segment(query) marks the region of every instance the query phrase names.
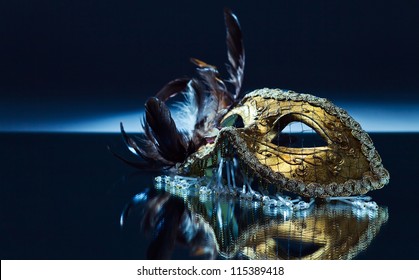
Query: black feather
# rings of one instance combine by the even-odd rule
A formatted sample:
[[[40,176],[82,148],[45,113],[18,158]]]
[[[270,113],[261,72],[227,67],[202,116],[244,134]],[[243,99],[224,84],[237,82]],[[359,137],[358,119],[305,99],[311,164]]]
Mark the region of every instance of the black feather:
[[[234,97],[236,99],[239,97],[241,88],[243,82],[245,61],[245,53],[243,43],[241,28],[237,18],[230,9],[226,8],[225,7],[224,12],[225,21],[227,32],[226,40],[228,52],[228,59],[230,63],[227,68],[230,76],[229,82],[233,84],[235,88],[235,92]]]
[[[141,148],[139,148],[136,142],[126,134],[126,133],[124,129],[122,121],[120,124],[120,129],[124,142],[128,148],[131,152],[138,156],[143,156],[143,152]]]
[[[233,102],[233,97],[228,91],[224,82],[218,77],[217,73],[210,68],[197,68],[198,72],[203,80],[209,91],[213,97],[217,102],[216,111],[229,107]]]
[[[202,84],[196,79],[192,79],[190,82],[190,91],[191,89],[194,93],[196,101],[196,104],[198,112],[198,117],[199,115],[199,113],[203,111],[205,104],[206,98],[205,93],[203,89]]]
[[[153,140],[146,134],[145,139],[144,137],[140,139],[142,143],[141,148],[136,141],[127,135],[125,131],[122,123],[120,123],[120,128],[123,139],[126,145],[131,152],[136,155],[144,159],[147,162],[136,162],[130,161],[117,154],[108,148],[117,158],[134,167],[142,169],[149,169],[153,170],[155,169],[159,169],[164,166],[171,165],[175,164],[166,160],[159,154]]]
[[[169,110],[166,105],[162,101],[155,97],[150,97],[145,105],[146,111],[146,122],[150,127],[153,136],[156,141],[157,148],[161,156],[168,161],[173,162],[183,162],[188,155],[187,150],[188,145],[184,135],[178,131],[175,123],[172,118]]]
[[[163,101],[165,101],[172,97],[176,96],[179,93],[185,90],[190,80],[191,79],[183,78],[179,78],[181,79],[176,79],[172,81],[171,81],[162,88],[155,96],[159,99]]]
[[[217,67],[209,64],[203,61],[196,58],[190,58],[190,61],[197,66],[199,67],[197,68],[207,68],[212,71],[216,73],[216,75],[218,75],[218,71]]]
[[[150,129],[149,125],[145,122],[144,121],[143,128],[146,133],[147,138],[146,139],[142,139],[143,146],[149,161],[153,161],[155,165],[166,166],[171,166],[175,165],[175,162],[173,162],[169,161],[164,158],[163,158],[158,149],[158,144],[151,132]]]
[[[232,104],[234,100],[232,94],[228,91],[226,86],[223,80],[219,78],[219,73],[216,67],[205,62],[195,58],[191,58],[191,62],[198,66],[197,71],[204,83],[207,87],[215,102],[216,100],[215,109],[217,113],[219,109],[227,108]]]
[[[108,149],[113,155],[114,156],[126,164],[136,168],[138,169],[149,170],[161,169],[161,166],[158,166],[154,167],[149,163],[151,162],[143,162],[131,161],[126,159],[113,151],[108,146]]]

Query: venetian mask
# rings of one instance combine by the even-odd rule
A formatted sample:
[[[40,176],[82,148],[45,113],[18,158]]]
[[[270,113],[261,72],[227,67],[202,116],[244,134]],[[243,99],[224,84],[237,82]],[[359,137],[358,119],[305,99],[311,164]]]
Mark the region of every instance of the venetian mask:
[[[203,147],[190,157],[182,167],[189,174],[201,176],[206,168],[213,168],[221,163],[217,156],[225,158],[237,157],[246,173],[259,177],[268,184],[277,185],[281,189],[309,197],[343,196],[364,194],[371,190],[379,189],[388,183],[389,177],[387,170],[383,168],[380,157],[367,133],[361,129],[360,125],[342,109],[335,106],[325,99],[306,94],[300,94],[293,92],[274,89],[260,89],[246,95],[240,103],[226,114],[221,122],[222,127],[214,143]],[[293,122],[300,122],[309,127],[323,139],[326,145],[317,147],[289,147],[276,141],[286,126]],[[234,127],[238,122],[240,127]]]

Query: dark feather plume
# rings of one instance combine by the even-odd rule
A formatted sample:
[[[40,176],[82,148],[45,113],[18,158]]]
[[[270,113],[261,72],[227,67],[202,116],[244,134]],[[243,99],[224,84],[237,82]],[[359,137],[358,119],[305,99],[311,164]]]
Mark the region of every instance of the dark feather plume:
[[[150,162],[142,162],[132,161],[128,160],[116,153],[108,146],[107,148],[114,156],[128,165],[129,165],[136,168],[145,170],[146,169],[157,169],[158,167],[160,170],[162,166],[153,168],[153,167]]]
[[[138,138],[138,142],[129,136],[125,131],[122,123],[120,124],[121,134],[128,149],[134,154],[145,160],[145,162],[136,162],[130,161],[111,151],[119,159],[132,166],[142,169],[160,169],[163,167],[174,166],[177,162],[181,162],[190,154],[196,151],[196,146],[191,140],[187,140],[185,135],[177,130],[176,124],[171,117],[170,111],[164,103],[159,98],[155,97],[149,99],[146,104],[146,114],[142,122],[142,126],[144,130],[144,134]],[[194,96],[197,103],[192,105],[200,108],[204,106],[205,100],[200,84],[196,80],[182,79],[178,79],[170,82],[161,89],[157,94],[160,97],[167,100],[188,89]]]
[[[192,79],[189,84],[190,86],[190,90],[192,90],[195,97],[198,114],[197,119],[198,117],[200,112],[202,112],[204,108],[206,100],[206,96],[202,85],[197,79]]]
[[[224,81],[220,79],[219,74],[217,68],[202,61],[193,58],[190,60],[198,66],[197,70],[204,83],[207,87],[209,92],[213,97],[216,102],[215,110],[217,111],[221,108],[225,108],[230,106],[233,102],[233,97],[228,91]]]
[[[122,123],[120,123],[120,128],[122,136],[126,145],[131,152],[136,155],[144,159],[147,163],[129,161],[114,153],[115,156],[130,165],[142,169],[149,168],[154,169],[169,165],[174,165],[174,163],[167,160],[162,157],[158,151],[155,144],[156,142],[149,130],[147,134],[148,129],[144,128],[146,132],[145,137],[140,139],[142,145],[140,147],[135,140],[127,135],[125,131]]]
[[[132,138],[127,135],[123,126],[122,121],[120,124],[120,129],[124,142],[128,148],[131,152],[138,156],[143,156],[144,154],[144,152],[137,144]],[[145,159],[147,159],[146,157]]]
[[[227,33],[226,39],[228,54],[227,70],[230,77],[226,81],[234,85],[234,94],[230,93],[223,79],[221,79],[217,68],[198,59],[192,58],[191,60],[196,66],[200,79],[190,79],[182,78],[171,81],[166,85],[153,97],[146,102],[146,114],[143,122],[144,134],[140,145],[126,134],[121,123],[121,132],[125,142],[130,151],[139,156],[154,167],[172,166],[180,162],[184,162],[189,155],[195,152],[210,139],[215,137],[218,133],[219,122],[228,110],[238,102],[243,79],[245,56],[241,31],[237,18],[229,9],[225,9],[224,14]],[[191,116],[197,112],[193,132],[189,134],[180,132],[172,118],[169,110],[164,102],[180,93],[184,93],[187,101],[182,108],[186,108],[186,114]],[[115,154],[120,159],[136,167],[143,168],[143,164],[130,162]]]
[[[226,40],[228,52],[228,59],[230,63],[227,67],[230,77],[229,81],[233,84],[235,88],[235,92],[234,97],[236,99],[240,96],[240,92],[243,81],[244,74],[245,58],[245,53],[243,43],[242,34],[239,22],[235,14],[229,9],[225,7],[224,11],[225,21],[227,32]]]
[[[171,81],[162,88],[155,96],[162,101],[165,101],[175,96],[179,93],[185,90],[190,80],[191,79],[183,78],[179,78],[181,79],[176,79]]]
[[[171,162],[183,162],[187,156],[188,145],[184,135],[178,131],[175,123],[172,118],[169,110],[166,105],[162,101],[155,97],[150,97],[145,105],[146,111],[146,122],[150,127],[156,142],[157,149],[163,158]]]

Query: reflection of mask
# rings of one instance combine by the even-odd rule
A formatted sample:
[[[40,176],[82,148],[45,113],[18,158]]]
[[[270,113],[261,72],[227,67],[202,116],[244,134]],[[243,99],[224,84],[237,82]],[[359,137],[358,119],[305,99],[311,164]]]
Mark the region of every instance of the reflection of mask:
[[[246,230],[242,232],[237,241],[230,249],[242,254],[252,259],[352,259],[361,252],[365,250],[379,231],[381,227],[388,219],[388,213],[386,208],[380,207],[373,217],[364,216],[360,218],[349,206],[335,205],[324,205],[316,206],[308,216],[303,218],[295,218],[285,221],[272,220],[263,224],[259,223],[252,225]]]
[[[390,173],[381,165],[381,159],[367,133],[361,129],[360,125],[343,110],[335,106],[325,99],[306,94],[299,94],[280,90],[262,89],[253,92],[245,96],[240,104],[226,114],[221,122],[222,128],[217,137],[214,144],[208,144],[202,148],[188,159],[183,169],[197,174],[207,167],[218,161],[217,156],[225,157],[238,156],[245,172],[263,179],[266,183],[279,185],[279,188],[302,195],[312,197],[342,196],[364,194],[371,190],[378,189],[388,183]],[[280,136],[283,129],[292,122],[301,122],[314,130],[328,145],[318,147],[298,148],[278,145],[275,139]],[[241,123],[243,127],[234,127],[234,123]]]
[[[231,198],[215,195],[206,197],[190,195],[187,200],[187,206],[193,215],[201,217],[207,224],[206,231],[210,233],[205,235],[208,244],[215,244],[219,255],[224,258],[274,259],[354,259],[358,254],[366,249],[379,232],[383,224],[387,222],[389,214],[386,207],[381,206],[376,209],[360,209],[347,204],[339,203],[316,204],[312,208],[299,212],[291,212],[286,208],[280,208],[274,217],[267,216],[268,207],[261,205],[257,206],[251,202],[247,201],[238,202]],[[184,197],[175,188],[165,188],[174,195]],[[186,231],[190,227],[186,227],[181,231]],[[209,247],[214,248],[214,246],[203,245]],[[236,208],[241,208],[238,212]]]

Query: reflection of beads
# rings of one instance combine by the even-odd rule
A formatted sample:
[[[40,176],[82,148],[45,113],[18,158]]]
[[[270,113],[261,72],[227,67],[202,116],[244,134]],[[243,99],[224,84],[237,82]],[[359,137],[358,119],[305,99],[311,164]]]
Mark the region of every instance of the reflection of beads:
[[[278,205],[278,201],[273,199],[270,199],[268,205],[271,207],[276,207]]]
[[[157,189],[164,189],[170,193],[184,198],[195,195],[198,195],[200,200],[206,201],[208,198],[214,195],[225,196],[234,196],[239,195],[242,202],[246,201],[250,203],[241,204],[253,208],[257,208],[263,204],[264,212],[268,211],[270,215],[276,215],[280,213],[279,209],[288,209],[288,211],[296,211],[309,209],[313,202],[308,203],[303,201],[302,202],[300,197],[293,200],[288,196],[284,196],[279,193],[274,196],[269,195],[268,189],[267,185],[263,185],[262,193],[252,190],[251,186],[251,182],[245,182],[242,189],[237,188],[235,184],[226,186],[221,177],[199,178],[186,177],[178,175],[172,176],[162,175],[154,178],[154,184]],[[233,168],[234,163],[232,162],[224,162],[224,158],[220,157],[220,165],[228,164],[227,168]],[[220,168],[214,170],[214,176],[220,175]],[[213,186],[214,181],[219,181],[216,185]]]
[[[204,195],[208,195],[212,193],[212,190],[206,187],[207,186],[202,186],[201,188],[200,186],[199,193],[199,194]]]
[[[337,201],[349,204],[354,207],[363,210],[363,209],[368,210],[376,211],[379,208],[376,202],[370,200],[373,199],[369,196],[352,196],[354,197],[348,196],[350,197],[330,197],[325,200],[329,202],[332,201]]]
[[[296,204],[293,207],[294,210],[305,210],[311,207],[311,206],[314,202],[315,200],[312,198],[309,203],[308,203],[304,201],[300,201]]]

